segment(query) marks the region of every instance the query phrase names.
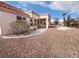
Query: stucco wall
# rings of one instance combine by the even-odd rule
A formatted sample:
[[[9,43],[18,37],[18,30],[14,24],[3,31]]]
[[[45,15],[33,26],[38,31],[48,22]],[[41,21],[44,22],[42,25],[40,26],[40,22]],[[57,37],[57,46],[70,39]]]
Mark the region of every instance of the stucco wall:
[[[0,11],[0,23],[1,31],[1,35],[11,34],[12,32],[10,29],[10,24],[12,21],[16,21],[17,20],[16,15],[4,12]],[[30,17],[26,17],[26,20],[29,25],[30,25]]]
[[[0,20],[1,32],[2,35],[10,34],[11,33],[10,30],[10,24],[9,26],[10,22],[17,20],[16,19],[16,15],[4,12],[0,11]]]
[[[29,25],[30,25],[30,17],[26,17],[26,20]]]
[[[48,18],[48,15],[40,15],[40,18]]]
[[[37,14],[33,13],[32,12],[33,21],[33,25],[35,23],[34,20],[34,19],[38,21],[39,17]],[[37,25],[36,25],[31,26],[35,29],[36,28],[37,30]]]
[[[34,19],[38,20],[39,18],[40,17],[36,14],[32,12],[28,12],[30,13],[26,13],[30,15],[30,17],[32,17],[33,22],[33,26],[30,26],[30,30],[31,29],[37,28],[37,25],[34,25]]]
[[[39,17],[39,16],[33,13],[32,12],[32,17],[36,19],[40,18]]]

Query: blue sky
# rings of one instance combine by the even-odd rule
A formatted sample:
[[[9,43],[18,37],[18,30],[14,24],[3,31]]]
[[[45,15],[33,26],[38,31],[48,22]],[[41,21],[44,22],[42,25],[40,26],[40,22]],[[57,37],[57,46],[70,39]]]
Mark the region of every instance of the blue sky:
[[[62,18],[62,13],[66,12],[68,14],[65,16],[71,15],[72,18],[77,18],[75,17],[79,18],[79,2],[77,1],[73,2],[75,1],[68,1],[70,2],[66,1],[60,1],[62,2],[58,1],[3,1],[6,3],[18,8],[20,8],[27,11],[31,10],[39,14],[47,13],[50,14],[52,20],[54,20],[56,18],[62,19],[63,17]]]

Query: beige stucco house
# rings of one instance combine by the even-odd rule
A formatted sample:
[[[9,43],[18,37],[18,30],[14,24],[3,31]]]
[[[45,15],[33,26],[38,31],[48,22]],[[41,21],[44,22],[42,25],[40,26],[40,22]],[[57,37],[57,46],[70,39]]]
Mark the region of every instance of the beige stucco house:
[[[51,18],[49,14],[40,14],[39,22],[40,21],[42,22],[40,24],[45,27],[48,28],[50,25],[50,18]]]
[[[30,14],[31,20],[30,19],[31,28],[37,27],[35,28],[41,27],[48,28],[50,25],[50,18],[49,14],[38,14],[32,11],[27,11],[24,13],[27,13],[29,16]]]
[[[30,26],[30,29],[41,27],[45,26],[43,27],[48,28],[50,25],[50,16],[47,14],[38,14],[32,11],[22,11],[22,10],[7,4],[3,2],[0,2],[0,34],[2,35],[11,34],[12,32],[10,30],[10,24],[12,21],[16,21],[19,17],[20,20],[26,20]]]
[[[30,16],[30,28],[32,29],[36,28],[37,30],[38,24],[39,15],[36,13],[32,11],[26,11],[24,12]]]
[[[10,24],[12,21],[16,21],[18,18],[22,20],[26,20],[30,25],[30,16],[27,14],[26,14],[22,11],[21,10],[7,4],[2,2],[0,2],[0,27],[1,31],[0,31],[2,35],[11,34],[12,32],[10,30]]]

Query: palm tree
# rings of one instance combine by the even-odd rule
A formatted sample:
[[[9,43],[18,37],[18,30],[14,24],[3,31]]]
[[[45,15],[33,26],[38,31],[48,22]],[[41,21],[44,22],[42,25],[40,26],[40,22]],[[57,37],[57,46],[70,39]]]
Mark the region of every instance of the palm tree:
[[[62,14],[64,22],[64,27],[66,24],[66,18],[65,20],[66,13],[64,13]]]
[[[66,26],[69,26],[70,24],[71,18],[69,14],[67,17],[66,24]]]

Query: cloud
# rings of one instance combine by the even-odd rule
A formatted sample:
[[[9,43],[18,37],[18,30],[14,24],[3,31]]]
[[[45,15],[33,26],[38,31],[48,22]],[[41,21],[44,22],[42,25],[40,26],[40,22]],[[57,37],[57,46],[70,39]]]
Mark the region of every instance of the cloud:
[[[24,9],[22,10],[27,10],[26,7],[30,8],[31,6],[28,5],[30,4],[37,4],[42,6],[43,7],[48,7],[46,6],[47,4],[43,1],[44,2],[40,1],[18,1],[18,2],[20,6],[16,6],[18,7]],[[37,7],[38,7],[38,6],[37,5]]]
[[[20,4],[28,5],[29,4],[36,4],[40,5],[44,7],[45,7],[49,6],[45,3],[47,2],[41,1],[19,1]]]
[[[38,4],[44,7],[48,7],[49,6],[45,3],[47,2],[41,1],[34,1],[36,2],[32,1],[31,3],[36,4]]]
[[[48,6],[52,9],[57,10],[63,10],[73,12],[79,12],[79,2],[77,1],[53,1],[55,2],[50,2],[52,3]]]
[[[77,1],[50,1],[49,5],[48,3],[47,5],[45,1],[21,1],[18,3],[20,3],[24,6],[28,6],[28,4],[37,4],[42,6],[45,7],[49,8],[53,10],[61,10],[69,12],[79,12],[79,2]]]

